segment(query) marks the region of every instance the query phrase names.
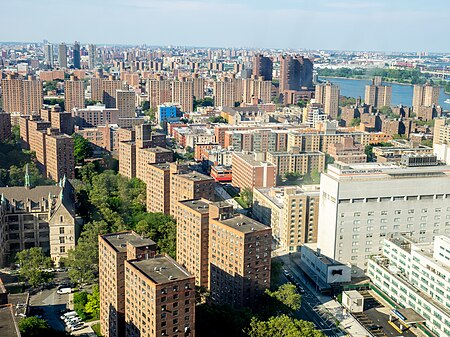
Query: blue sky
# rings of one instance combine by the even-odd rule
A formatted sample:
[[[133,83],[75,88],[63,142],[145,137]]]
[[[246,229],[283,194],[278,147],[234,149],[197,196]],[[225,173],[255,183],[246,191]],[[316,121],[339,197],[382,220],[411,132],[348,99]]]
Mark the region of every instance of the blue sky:
[[[314,49],[450,52],[449,40],[450,32],[450,0],[419,1],[415,0],[312,0],[182,0],[0,0],[1,24],[0,41],[40,41],[47,39],[52,42],[62,42],[71,43],[76,40],[86,43],[173,45],[228,47],[301,48]]]

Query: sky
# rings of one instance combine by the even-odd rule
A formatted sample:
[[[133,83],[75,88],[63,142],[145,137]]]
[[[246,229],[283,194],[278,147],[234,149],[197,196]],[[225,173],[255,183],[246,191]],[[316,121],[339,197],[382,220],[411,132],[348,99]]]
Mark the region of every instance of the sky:
[[[450,34],[450,1],[446,0],[294,0],[93,0],[0,0],[0,41],[24,41],[29,42],[47,40],[53,43],[78,41],[97,44],[166,45],[224,47],[276,48],[344,50],[450,52],[449,38]]]

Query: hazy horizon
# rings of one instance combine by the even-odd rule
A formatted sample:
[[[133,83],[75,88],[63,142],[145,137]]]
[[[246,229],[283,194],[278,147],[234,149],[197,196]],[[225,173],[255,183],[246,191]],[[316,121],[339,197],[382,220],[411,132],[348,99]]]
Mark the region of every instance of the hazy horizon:
[[[15,27],[11,30],[1,29],[0,41],[39,42],[45,39],[53,43],[80,41],[102,45],[199,46],[218,48],[253,48],[397,52],[416,52],[423,51],[441,53],[450,52],[445,42],[450,32],[450,3],[443,0],[428,1],[426,8],[422,2],[402,0],[392,1],[383,0],[367,1],[345,0],[341,1],[319,0],[310,1],[300,0],[280,0],[276,2],[265,0],[251,0],[245,1],[225,0],[80,0],[76,2],[51,0],[17,0],[1,4],[4,13],[2,20],[3,27]]]

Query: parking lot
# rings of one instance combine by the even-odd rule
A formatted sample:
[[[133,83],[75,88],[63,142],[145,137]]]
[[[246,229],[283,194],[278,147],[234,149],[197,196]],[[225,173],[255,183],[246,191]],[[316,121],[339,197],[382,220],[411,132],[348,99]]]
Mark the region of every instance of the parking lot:
[[[400,335],[400,333],[389,324],[389,315],[390,309],[385,307],[378,302],[368,291],[361,291],[360,294],[364,296],[364,313],[353,314],[357,319],[373,336],[378,337],[396,337]],[[416,335],[409,331],[407,331],[402,333],[401,336],[408,337],[413,337]]]

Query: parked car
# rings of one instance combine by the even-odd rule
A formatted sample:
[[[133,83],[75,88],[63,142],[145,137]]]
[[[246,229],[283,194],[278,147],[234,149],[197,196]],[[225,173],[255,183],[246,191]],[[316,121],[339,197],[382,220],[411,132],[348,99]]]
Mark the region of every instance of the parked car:
[[[78,314],[74,311],[70,311],[65,313],[61,316],[60,317],[63,321],[66,318],[72,317],[76,317],[77,315]]]
[[[82,329],[86,326],[85,325],[84,323],[80,323],[78,324],[77,324],[69,328],[71,332],[76,331]]]
[[[384,328],[380,325],[372,325],[368,326],[368,328],[370,331],[377,330],[381,330]]]

